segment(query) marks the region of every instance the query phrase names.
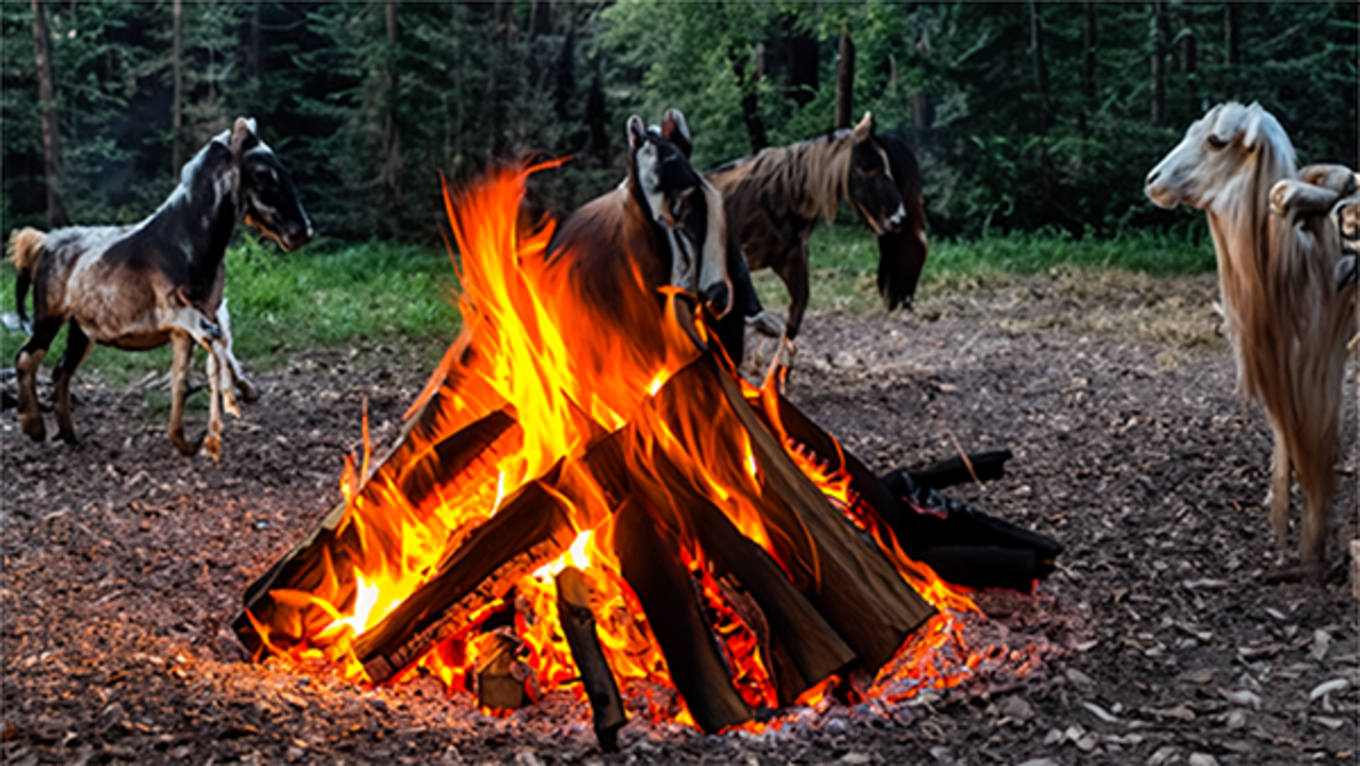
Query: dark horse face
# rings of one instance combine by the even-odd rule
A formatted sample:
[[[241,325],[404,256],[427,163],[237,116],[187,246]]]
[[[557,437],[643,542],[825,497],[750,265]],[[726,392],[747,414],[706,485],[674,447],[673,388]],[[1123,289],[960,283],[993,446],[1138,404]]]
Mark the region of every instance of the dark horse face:
[[[716,317],[721,316],[730,308],[732,290],[726,270],[726,229],[721,196],[691,166],[684,151],[655,130],[647,130],[637,116],[628,120],[629,154],[629,192],[648,215],[660,234],[661,245],[670,259],[671,284],[702,296]]]
[[[278,243],[284,251],[292,251],[308,242],[313,234],[312,226],[298,199],[291,175],[268,146],[255,134],[255,121],[238,118],[231,133],[230,145],[234,155],[240,157],[240,198],[244,207],[245,221]]]
[[[907,214],[887,153],[874,136],[874,124],[872,116],[868,112],[854,128],[846,191],[851,204],[869,224],[875,234],[880,235],[896,231],[906,222]]]

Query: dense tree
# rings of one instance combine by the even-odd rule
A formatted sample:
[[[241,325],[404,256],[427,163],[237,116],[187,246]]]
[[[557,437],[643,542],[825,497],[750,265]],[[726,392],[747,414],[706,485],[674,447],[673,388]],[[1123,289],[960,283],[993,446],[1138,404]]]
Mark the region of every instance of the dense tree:
[[[901,131],[920,154],[932,229],[946,235],[1048,227],[1113,234],[1127,227],[1203,225],[1152,207],[1141,197],[1142,174],[1206,106],[1221,100],[1259,101],[1281,119],[1305,161],[1356,162],[1357,7],[1353,4],[1146,2],[1141,3],[913,4],[725,0],[709,3],[511,1],[484,3],[158,1],[151,3],[4,3],[0,8],[3,37],[3,192],[0,227],[47,223],[50,188],[75,222],[132,222],[154,209],[175,182],[170,170],[238,115],[256,116],[266,138],[288,163],[320,233],[333,238],[438,237],[441,171],[457,183],[494,159],[530,150],[576,155],[565,170],[539,178],[538,196],[551,207],[566,209],[618,183],[623,119],[632,112],[654,122],[667,106],[684,109],[696,134],[696,165],[707,166],[828,131],[835,123],[841,30],[854,42],[853,112],[873,111],[881,128]],[[50,116],[62,161],[48,172],[43,116]],[[48,47],[52,94],[40,94],[39,37]],[[37,37],[38,8],[49,29]]]

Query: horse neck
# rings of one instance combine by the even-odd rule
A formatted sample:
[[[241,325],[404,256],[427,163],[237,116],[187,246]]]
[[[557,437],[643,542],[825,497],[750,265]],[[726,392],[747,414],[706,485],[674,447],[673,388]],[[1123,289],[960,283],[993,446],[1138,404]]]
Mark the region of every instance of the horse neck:
[[[803,188],[796,198],[801,200],[799,213],[805,218],[810,220],[820,216],[829,223],[834,220],[841,201],[847,194],[850,161],[854,144],[852,131],[841,130],[830,136],[800,143],[788,148],[793,155],[790,159],[802,165]]]
[[[239,179],[234,169],[212,172],[200,167],[197,172],[185,178],[148,223],[168,235],[187,260],[190,288],[195,295],[206,295],[217,278],[236,222],[242,216],[238,189]]]
[[[1258,285],[1266,283],[1271,251],[1269,195],[1271,189],[1278,181],[1297,176],[1297,170],[1287,153],[1274,151],[1268,144],[1254,154],[1245,167],[1220,189],[1207,211],[1225,290],[1229,281],[1243,281]],[[1233,297],[1224,295],[1231,302]]]

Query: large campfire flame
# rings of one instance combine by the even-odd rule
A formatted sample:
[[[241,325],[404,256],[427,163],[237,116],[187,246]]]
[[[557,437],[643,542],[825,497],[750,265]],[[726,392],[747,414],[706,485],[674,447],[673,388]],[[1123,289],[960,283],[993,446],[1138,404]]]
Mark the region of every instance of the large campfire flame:
[[[250,618],[268,652],[300,669],[338,668],[352,682],[370,681],[351,648],[360,638],[434,575],[450,554],[525,485],[555,469],[564,475],[556,485],[579,484],[579,491],[559,493],[577,537],[557,559],[517,579],[511,592],[481,608],[391,682],[428,671],[454,690],[468,690],[478,669],[504,647],[487,636],[511,638],[530,699],[562,688],[584,698],[573,656],[559,629],[556,576],[569,566],[585,577],[604,654],[625,695],[657,721],[694,722],[677,695],[632,694],[635,690],[673,689],[664,657],[614,555],[612,510],[586,473],[571,477],[572,459],[628,424],[640,436],[624,456],[630,475],[658,483],[650,491],[671,496],[663,477],[677,473],[723,513],[738,530],[784,566],[807,550],[800,541],[766,524],[760,508],[766,481],[746,429],[665,384],[701,355],[685,326],[706,332],[688,297],[671,290],[659,301],[634,267],[632,284],[605,313],[583,296],[570,252],[550,259],[547,247],[556,225],[550,219],[528,225],[518,217],[526,179],[540,167],[502,169],[460,194],[444,193],[461,261],[453,261],[463,289],[458,298],[466,326],[408,415],[408,420],[438,396],[438,411],[420,428],[408,428],[401,457],[411,465],[428,464],[441,439],[499,411],[512,414],[514,425],[491,433],[491,445],[472,463],[446,475],[437,468],[425,482],[433,487],[414,503],[406,490],[371,469],[366,426],[363,460],[347,465],[341,485],[347,503],[335,534],[352,536],[361,555],[325,559],[321,585],[307,592],[276,588],[269,595],[283,607],[266,619]],[[901,575],[939,611],[872,679],[821,678],[798,701],[816,705],[832,686],[895,701],[958,682],[979,660],[963,642],[958,615],[976,609],[967,594],[942,582],[927,566],[909,559],[873,508],[856,495],[842,461],[821,459],[784,430],[774,388],[739,382],[741,393],[806,477],[865,534],[873,538]],[[769,658],[763,652],[758,618],[712,573],[703,550],[681,531],[679,558],[694,578],[740,696],[753,710],[780,706]],[[494,633],[480,629],[488,615],[503,616]],[[618,265],[634,263],[621,252]]]

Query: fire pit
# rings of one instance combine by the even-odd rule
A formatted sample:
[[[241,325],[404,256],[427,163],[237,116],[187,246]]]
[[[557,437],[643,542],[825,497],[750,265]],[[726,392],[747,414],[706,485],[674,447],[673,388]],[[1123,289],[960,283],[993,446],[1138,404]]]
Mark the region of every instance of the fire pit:
[[[357,683],[396,683],[422,672],[475,695],[487,710],[511,711],[561,688],[589,699],[600,744],[609,749],[629,713],[694,725],[710,733],[734,727],[759,728],[783,706],[817,703],[824,695],[895,702],[956,682],[990,650],[969,648],[960,636],[959,616],[976,610],[965,588],[948,586],[927,562],[970,584],[1019,586],[1050,571],[1060,548],[1055,542],[947,501],[910,474],[880,480],[768,384],[758,388],[742,380],[708,337],[702,312],[679,291],[624,290],[603,313],[573,281],[569,258],[549,258],[552,221],[528,225],[517,216],[530,168],[498,170],[482,183],[446,200],[462,258],[460,298],[466,325],[406,418],[405,432],[381,460],[350,463],[341,482],[346,500],[247,591],[235,631],[257,660],[271,655],[303,669],[333,668]]]

